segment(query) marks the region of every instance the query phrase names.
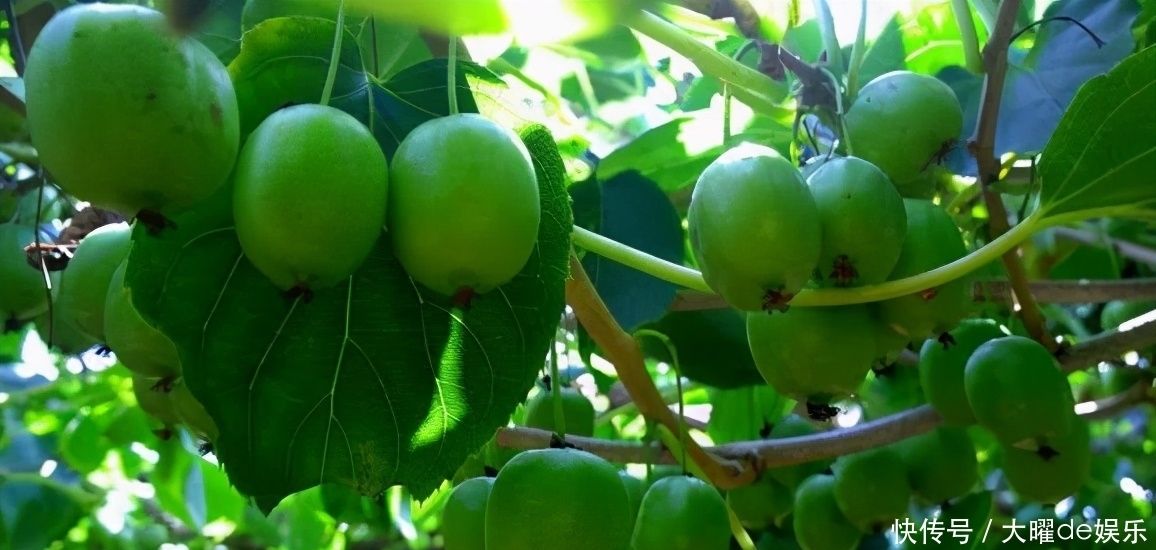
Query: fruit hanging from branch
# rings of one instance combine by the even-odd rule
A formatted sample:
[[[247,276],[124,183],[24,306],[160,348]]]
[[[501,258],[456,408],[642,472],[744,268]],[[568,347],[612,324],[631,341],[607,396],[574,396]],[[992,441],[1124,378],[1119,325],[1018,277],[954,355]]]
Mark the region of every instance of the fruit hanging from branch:
[[[385,226],[390,177],[385,155],[367,127],[351,115],[333,107],[305,103],[276,111],[265,119],[247,139],[239,157],[234,180],[233,207],[237,237],[248,260],[281,290],[313,291],[328,288],[348,279],[369,255]]]
[[[181,38],[171,31],[163,13],[137,5],[92,3],[67,7],[49,20],[30,49],[24,77],[29,128],[41,162],[57,183],[70,195],[134,218],[141,214],[154,228],[164,224],[164,216],[195,204],[223,185],[233,167],[240,144],[238,107],[233,87],[224,66],[206,46],[191,37]]]
[[[513,279],[526,264],[536,245],[541,212],[538,182],[530,153],[516,132],[478,114],[464,113],[427,120],[404,137],[391,162],[388,228],[394,252],[413,280],[444,296],[457,298],[466,306],[472,296],[485,294]]]
[[[687,218],[692,249],[706,283],[734,308],[749,312],[786,310],[791,298],[805,286],[819,262],[822,231],[817,205],[800,172],[790,161],[770,147],[744,142],[726,151],[702,172],[693,191]]]

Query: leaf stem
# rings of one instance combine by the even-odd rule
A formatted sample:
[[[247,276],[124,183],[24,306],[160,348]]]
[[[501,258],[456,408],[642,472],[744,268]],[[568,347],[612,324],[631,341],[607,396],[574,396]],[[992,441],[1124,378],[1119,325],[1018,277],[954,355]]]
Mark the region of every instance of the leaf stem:
[[[447,70],[446,84],[448,97],[448,112],[451,116],[459,114],[459,109],[456,86],[458,37],[451,35],[448,39]]]
[[[977,31],[971,14],[971,10],[968,0],[951,0],[951,6],[954,18],[961,35],[961,39],[964,52],[966,69],[975,74],[983,74],[984,68]]]
[[[857,96],[859,88],[858,81],[859,72],[866,52],[866,37],[867,17],[868,11],[867,4],[867,0],[861,0],[861,14],[855,42],[852,48],[852,58],[848,70],[846,88],[846,102],[851,105]]]
[[[867,286],[833,289],[806,289],[798,293],[790,302],[792,306],[835,306],[880,301],[910,294],[941,285],[968,274],[990,263],[1028,238],[1035,232],[1051,225],[1052,219],[1045,220],[1039,211],[1030,215],[1009,231],[959,260],[913,277]],[[698,271],[668,262],[576,226],[571,236],[575,245],[666,281],[694,290],[713,293]]]
[[[563,404],[562,391],[560,376],[560,371],[558,363],[559,357],[556,341],[551,344],[550,365],[550,388],[553,408],[555,432],[563,436],[566,434],[566,422]]]
[[[345,30],[344,23],[345,12],[344,7],[344,0],[338,2],[338,10],[335,25],[336,29],[329,67],[319,103],[324,106],[328,105],[330,100],[336,77],[337,70],[340,63],[343,39]]]
[[[733,97],[746,104],[756,112],[776,117],[781,109],[775,101],[771,99],[775,96],[775,84],[769,77],[707,46],[677,26],[650,12],[643,11],[626,24],[632,29],[662,44],[691,61],[704,75],[714,77],[727,84]]]
[[[684,439],[688,437],[685,422],[685,396],[682,381],[681,369],[676,348],[667,336],[657,331],[649,329],[641,329],[634,332],[635,338],[646,336],[659,340],[665,347],[671,358],[671,364],[675,372],[679,424],[680,428],[678,436],[680,449],[677,453],[681,458],[679,463],[685,465],[686,461]],[[660,425],[660,429],[664,427]]]
[[[815,15],[819,26],[824,49],[826,50],[827,58],[826,68],[834,75],[837,82],[841,81],[844,74],[842,51],[836,31],[834,18],[827,0],[814,0]],[[840,93],[839,87],[835,87],[835,93]]]

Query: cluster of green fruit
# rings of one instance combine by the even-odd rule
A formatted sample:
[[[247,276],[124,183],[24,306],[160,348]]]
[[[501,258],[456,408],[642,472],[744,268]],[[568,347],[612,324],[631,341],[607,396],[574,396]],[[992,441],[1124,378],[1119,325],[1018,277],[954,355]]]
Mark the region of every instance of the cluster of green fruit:
[[[391,252],[414,281],[443,296],[468,300],[510,281],[524,267],[536,245],[540,216],[538,179],[526,142],[515,132],[477,114],[462,113],[428,120],[404,136],[391,162],[369,128],[347,112],[319,104],[299,104],[259,113],[263,106],[240,104],[229,71],[210,50],[193,38],[176,34],[160,12],[133,4],[79,4],[56,13],[31,46],[24,78],[30,136],[43,166],[60,188],[75,198],[128,217],[149,230],[137,237],[128,223],[105,225],[83,237],[65,270],[53,273],[54,326],[76,336],[85,348],[102,343],[134,374],[134,389],[143,408],[170,428],[182,423],[210,442],[218,433],[211,419],[181,381],[181,362],[174,342],[140,316],[125,281],[129,250],[135,238],[157,238],[174,225],[170,217],[202,208],[223,191],[231,201],[237,238],[247,259],[279,289],[308,298],[317,290],[348,280],[370,255],[386,231]],[[35,240],[32,226],[0,224],[5,283],[5,318],[26,321],[48,310],[43,276],[23,259],[23,248]],[[248,135],[241,135],[241,119],[261,121]]]
[[[505,453],[491,449],[487,461],[500,467],[495,477],[481,476],[462,481],[451,492],[442,511],[442,532],[445,550],[523,549],[694,550],[724,550],[730,547],[731,535],[725,499],[719,491],[703,481],[677,472],[650,476],[649,484],[595,455],[578,449],[562,447]],[[576,389],[564,388],[560,390],[566,434],[593,436],[595,413],[593,404]],[[549,390],[534,394],[526,403],[522,425],[555,431],[554,394]]]
[[[902,71],[881,75],[864,86],[844,118],[854,155],[817,158],[801,169],[771,148],[746,142],[730,149],[704,170],[693,192],[687,219],[693,251],[706,283],[731,306],[747,313],[748,337],[756,364],[768,383],[781,393],[808,402],[819,419],[830,415],[829,403],[853,393],[876,362],[888,363],[911,341],[937,336],[951,329],[970,312],[968,286],[962,279],[914,294],[868,304],[788,309],[792,297],[803,288],[847,288],[907,278],[945,265],[967,255],[964,238],[949,215],[931,201],[904,197],[898,189],[923,175],[962,130],[962,112],[952,89],[933,77]]]
[[[884,532],[908,515],[911,501],[931,506],[966,496],[978,482],[978,464],[974,445],[964,427],[944,426],[898,443],[842,456],[834,460],[826,459],[766,470],[754,484],[727,492],[727,502],[745,527],[755,529],[790,526],[799,545],[806,550],[831,550],[856,548],[864,536]],[[819,432],[812,422],[797,415],[790,415],[771,428],[768,437],[772,439],[807,436]]]
[[[933,340],[926,341],[920,353],[919,374],[927,400],[945,420],[942,426],[899,442],[827,460],[766,470],[755,484],[728,492],[727,501],[745,526],[755,530],[790,525],[800,546],[807,550],[835,550],[856,548],[863,536],[886,531],[909,516],[912,502],[922,506],[946,505],[970,495],[979,481],[977,451],[970,429],[977,425],[992,434],[999,443],[1004,481],[1025,501],[1052,505],[1075,493],[1089,479],[1092,453],[1088,423],[1074,413],[1074,402],[1068,381],[1045,346],[1027,338],[1006,335],[993,320],[964,320],[951,334],[957,344],[948,348]],[[768,431],[771,439],[812,435],[818,431],[812,422],[792,414]]]
[[[138,5],[83,5],[62,10],[49,22],[32,47],[25,76],[30,132],[43,164],[63,189],[76,197],[135,218],[156,232],[170,223],[167,216],[196,206],[223,186],[231,185],[236,233],[246,257],[281,290],[303,293],[331,287],[349,278],[370,255],[384,229],[388,232],[394,254],[414,280],[443,295],[482,294],[509,281],[524,267],[536,243],[540,214],[537,178],[528,150],[515,132],[477,114],[456,114],[427,121],[406,135],[390,163],[369,128],[343,110],[319,104],[288,105],[270,113],[245,112],[259,107],[239,104],[229,72],[198,40],[171,32],[162,13]],[[261,120],[249,135],[241,136],[240,119]]]
[[[926,342],[921,350],[919,362],[920,380],[927,400],[949,426],[979,425],[994,436],[1002,448],[1004,478],[1013,490],[1024,500],[1053,504],[1071,495],[1087,480],[1091,465],[1091,438],[1088,423],[1074,413],[1075,399],[1068,379],[1049,350],[1034,340],[1004,333],[993,320],[972,319],[964,321],[950,333],[956,345],[946,348],[933,341]]]

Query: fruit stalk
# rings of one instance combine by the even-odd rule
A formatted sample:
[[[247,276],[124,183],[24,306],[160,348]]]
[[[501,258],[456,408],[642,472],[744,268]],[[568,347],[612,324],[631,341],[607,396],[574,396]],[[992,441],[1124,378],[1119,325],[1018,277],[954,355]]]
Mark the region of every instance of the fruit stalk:
[[[885,300],[914,293],[940,285],[966,275],[997,259],[1040,230],[1055,224],[1053,219],[1045,220],[1042,213],[1036,211],[1007,232],[959,260],[913,277],[872,285],[858,287],[802,290],[791,300],[790,305],[803,307],[847,305]],[[700,292],[713,293],[698,271],[671,263],[576,226],[571,234],[574,244],[586,250],[634,268],[663,280]]]
[[[570,258],[571,276],[566,283],[567,302],[574,311],[576,317],[615,368],[620,380],[637,405],[642,415],[660,422],[672,431],[679,429],[680,424],[674,413],[667,407],[646,368],[643,355],[637,341],[619,326],[594,288],[579,259],[572,253]],[[712,484],[725,490],[751,483],[755,477],[754,470],[723,461],[719,461],[691,439],[688,443],[686,451],[695,464],[702,468],[707,478]]]
[[[687,461],[683,435],[675,435],[663,425],[658,425],[657,430],[658,437],[678,460],[683,469],[702,479],[707,479],[704,472],[692,461]],[[752,550],[756,548],[749,534],[738,519],[731,507],[727,504],[727,509],[729,524],[732,534],[743,550]]]
[[[705,75],[717,78],[728,85],[731,95],[749,106],[756,112],[774,115],[782,110],[771,98],[774,94],[773,82],[766,76],[756,70],[752,69],[700,42],[677,26],[652,13],[644,11],[627,23],[630,28],[666,46],[689,60]]]
[[[566,428],[561,381],[559,371],[558,361],[559,355],[557,349],[557,341],[551,343],[550,366],[550,388],[552,400],[555,430],[558,434],[563,436],[567,433]]]
[[[972,18],[968,0],[951,0],[951,4],[953,15],[960,32],[965,58],[966,68],[973,73],[981,74],[984,69],[982,56],[979,45],[977,31]]]
[[[976,130],[971,143],[972,151],[976,159],[982,195],[989,214],[989,227],[993,236],[998,237],[1009,231],[1008,215],[1000,194],[990,186],[999,180],[1002,164],[996,155],[995,146],[996,131],[1008,65],[1008,50],[1021,0],[1009,0],[1001,3],[995,26],[984,49],[983,60],[986,71]],[[1045,319],[1029,287],[1026,272],[1015,247],[1002,255],[1002,262],[1011,282],[1025,327],[1033,339],[1041,343],[1050,351],[1055,352],[1059,345],[1048,331]]]
[[[345,15],[344,4],[344,0],[339,0],[335,28],[335,36],[326,78],[321,97],[319,101],[320,105],[327,106],[331,97],[337,71],[340,61],[342,44],[344,33],[344,19]]]
[[[459,109],[456,90],[456,79],[458,39],[455,35],[448,38],[447,71],[447,78],[446,83],[448,98],[447,97],[448,112],[451,116],[459,114]]]

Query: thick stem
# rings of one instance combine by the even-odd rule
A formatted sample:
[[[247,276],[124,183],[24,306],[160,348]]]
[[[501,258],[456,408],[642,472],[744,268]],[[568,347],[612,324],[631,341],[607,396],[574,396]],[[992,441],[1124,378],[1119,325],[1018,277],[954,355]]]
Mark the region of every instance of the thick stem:
[[[802,437],[738,442],[709,448],[705,452],[724,463],[738,465],[748,473],[744,478],[753,482],[756,473],[768,468],[787,466],[861,451],[899,441],[928,431],[940,425],[942,418],[929,406],[925,405],[870,422]],[[1125,332],[1109,332],[1088,339],[1060,354],[1058,359],[1064,372],[1073,372],[1120,356],[1126,351],[1156,345],[1156,322],[1150,322]],[[677,464],[674,455],[655,444],[642,445],[620,441],[608,441],[591,438],[568,436],[565,440],[578,447],[617,463]],[[518,449],[544,448],[550,445],[550,432],[526,428],[504,428],[498,431],[497,440],[500,447]],[[1085,404],[1076,407],[1087,412],[1083,415],[1091,420],[1103,417]]]
[[[1052,220],[1044,220],[1040,213],[1033,213],[1007,232],[961,259],[936,269],[911,277],[875,285],[836,289],[802,290],[789,302],[793,306],[836,306],[879,301],[915,293],[941,285],[968,274],[997,259],[1039,230],[1049,226]],[[661,279],[690,289],[708,293],[713,293],[697,271],[660,259],[579,227],[575,227],[572,236],[575,245]]]
[[[1000,5],[995,27],[983,52],[986,73],[976,132],[972,140],[971,148],[976,158],[982,194],[989,214],[989,227],[993,236],[997,237],[1009,231],[1008,214],[999,193],[991,189],[991,185],[999,180],[1002,164],[996,156],[995,146],[996,134],[1008,64],[1007,54],[1021,0],[1004,0]],[[1032,337],[1053,352],[1058,348],[1058,344],[1048,331],[1047,322],[1029,287],[1027,275],[1017,250],[1013,248],[1004,254],[1001,259],[1010,280],[1025,328]]]
[[[331,57],[325,82],[323,88],[319,104],[325,106],[329,103],[331,96],[341,58],[342,44],[345,30],[344,23],[345,13],[343,1],[339,2],[335,26],[335,36],[331,53]]]
[[[577,257],[572,254],[570,262],[571,278],[567,280],[566,291],[567,300],[579,321],[607,359],[614,365],[620,381],[630,394],[642,415],[660,423],[673,432],[681,429],[679,419],[667,406],[646,369],[644,357],[637,341],[623,330],[611,314],[598,294]],[[685,449],[690,459],[703,470],[712,484],[725,490],[750,483],[753,479],[753,472],[715,459],[704,451],[693,439],[689,439]]]
[[[1029,285],[1033,294],[1040,303],[1061,304],[1102,303],[1117,300],[1135,301],[1142,300],[1156,300],[1156,278],[1139,278],[1137,279],[1105,280],[1090,281],[1080,280],[1033,281]],[[686,290],[676,292],[676,298],[667,311],[697,311],[728,308],[728,304],[719,295]],[[1013,301],[1013,292],[1009,281],[1000,279],[977,281],[972,285],[971,295],[973,302],[999,303],[1010,305]]]
[[[743,102],[757,112],[769,114],[778,114],[781,110],[777,103],[771,99],[775,93],[775,84],[769,77],[734,60],[702,43],[675,25],[649,12],[644,11],[627,24],[634,30],[655,40],[691,61],[705,75],[713,77],[727,84],[733,97]]]
[[[951,6],[954,18],[961,35],[961,40],[964,51],[966,68],[973,73],[980,74],[984,73],[984,68],[977,31],[971,13],[971,9],[967,0],[951,0]]]

